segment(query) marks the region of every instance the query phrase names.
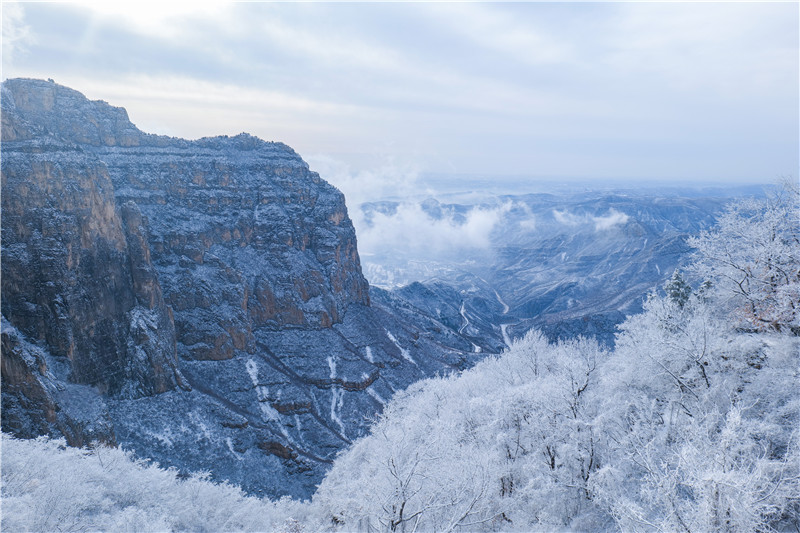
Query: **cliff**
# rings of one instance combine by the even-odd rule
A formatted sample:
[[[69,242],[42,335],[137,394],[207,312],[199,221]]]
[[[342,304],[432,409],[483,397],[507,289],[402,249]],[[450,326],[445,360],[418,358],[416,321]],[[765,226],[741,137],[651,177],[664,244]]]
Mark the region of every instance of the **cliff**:
[[[107,428],[107,437],[145,457],[186,470],[208,470],[257,494],[308,496],[336,452],[363,433],[370,418],[396,390],[431,374],[471,364],[472,343],[433,319],[396,311],[387,297],[370,306],[369,287],[361,272],[354,231],[341,193],[322,179],[289,147],[243,134],[190,141],[142,133],[130,122],[125,111],[48,81],[17,79],[4,82],[2,90],[2,312],[19,341],[40,355],[11,358],[3,358],[3,427],[28,437],[38,433],[65,433],[67,427]],[[72,426],[51,415],[57,411],[71,414]],[[44,361],[51,370],[43,375],[36,361]],[[75,405],[95,405],[88,413]],[[59,387],[74,393],[55,394]]]
[[[131,397],[155,394],[174,388],[180,379],[176,364],[174,331],[171,314],[159,294],[148,294],[144,285],[135,283],[134,269],[151,269],[145,235],[137,235],[138,229],[125,226],[116,205],[112,184],[105,166],[96,156],[45,132],[32,136],[32,124],[21,118],[22,112],[16,107],[14,94],[3,87],[2,207],[2,314],[24,335],[39,342],[52,354],[70,359],[70,381],[96,386],[101,393]]]

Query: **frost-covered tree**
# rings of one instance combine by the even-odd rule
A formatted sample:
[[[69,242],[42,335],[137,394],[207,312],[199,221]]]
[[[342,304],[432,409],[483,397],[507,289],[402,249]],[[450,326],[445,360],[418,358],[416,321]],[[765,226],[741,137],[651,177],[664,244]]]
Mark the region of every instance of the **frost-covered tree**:
[[[615,526],[624,531],[762,531],[800,527],[800,457],[797,428],[800,424],[800,339],[784,326],[742,328],[742,295],[726,285],[720,266],[689,266],[695,272],[706,272],[706,281],[695,291],[678,271],[664,286],[664,295],[650,294],[641,313],[630,317],[621,325],[613,353],[604,352],[594,342],[580,339],[552,344],[533,331],[500,357],[489,358],[461,375],[426,381],[394,399],[372,432],[339,458],[313,500],[318,525],[349,530],[421,531],[480,530],[605,530]],[[764,251],[752,245],[743,260]],[[725,239],[722,227],[712,239]],[[784,259],[795,252],[782,250]]]
[[[484,420],[476,420],[466,390],[455,387],[452,378],[424,382],[408,390],[392,402],[372,429],[369,437],[360,440],[349,450],[339,457],[314,496],[315,509],[319,512],[318,526],[322,528],[340,528],[346,531],[452,531],[460,527],[479,528],[496,517],[488,494],[493,490],[491,476],[493,456],[486,454],[476,429],[484,429]]]
[[[690,270],[705,280],[695,291],[677,270],[660,293],[652,292],[644,303],[642,313],[628,317],[620,327],[614,350],[609,353],[592,340],[580,339],[551,343],[538,332],[530,331],[504,354],[487,358],[461,374],[422,381],[395,395],[370,432],[338,457],[310,503],[270,502],[246,497],[235,487],[211,484],[200,475],[177,481],[175,471],[161,470],[114,449],[66,450],[56,441],[19,441],[3,437],[3,530],[149,530],[380,531],[393,532],[448,531],[683,531],[687,532],[800,530],[800,337],[798,333],[798,189],[789,188],[763,202],[739,202],[724,213],[717,228],[690,241],[699,249]],[[67,472],[69,485],[60,482]]]
[[[677,268],[670,279],[664,286],[664,290],[670,300],[671,300],[679,306],[682,307],[687,303],[692,293],[691,286],[683,277]]]
[[[797,183],[786,180],[782,189],[762,200],[748,199],[732,203],[718,219],[716,227],[690,239],[689,244],[697,249],[692,269],[704,279],[711,280],[719,301],[730,305],[741,324],[759,331],[774,330],[791,330],[800,335],[800,188]]]
[[[500,357],[487,359],[461,375],[426,381],[394,399],[370,434],[340,456],[313,499],[319,527],[339,527],[344,530],[408,531],[551,530],[605,523],[606,517],[592,502],[588,483],[596,469],[594,416],[597,400],[592,398],[596,369],[606,355],[595,342],[583,339],[551,344],[539,333],[530,333]]]
[[[667,296],[650,295],[641,314],[629,317],[620,329],[614,354],[603,369],[605,400],[595,424],[602,429],[603,466],[593,478],[592,490],[598,501],[612,513],[620,529],[634,531],[758,531],[799,519],[793,506],[800,491],[796,451],[798,415],[798,368],[800,344],[792,335],[747,333],[736,329],[716,301],[705,294],[690,294],[683,305],[667,291]]]
[[[273,502],[245,496],[239,488],[230,485],[212,483],[203,475],[196,475],[180,480],[175,469],[164,470],[151,463],[135,459],[122,449],[98,446],[90,449],[67,447],[63,440],[18,440],[2,434],[2,531],[209,531],[282,531],[293,525],[292,516],[302,517],[307,513],[305,504],[288,500]]]

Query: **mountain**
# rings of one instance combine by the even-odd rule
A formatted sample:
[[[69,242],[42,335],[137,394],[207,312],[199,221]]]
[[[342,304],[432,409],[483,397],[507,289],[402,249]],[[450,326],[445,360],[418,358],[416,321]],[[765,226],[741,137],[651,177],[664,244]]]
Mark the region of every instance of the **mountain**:
[[[691,251],[685,239],[711,226],[730,198],[715,191],[700,195],[690,188],[656,192],[621,190],[487,196],[471,204],[464,198],[449,202],[428,197],[418,204],[431,224],[447,223],[449,228],[474,227],[470,220],[474,213],[496,213],[486,246],[412,257],[390,250],[378,250],[369,255],[364,268],[372,282],[390,288],[421,312],[456,327],[474,343],[494,350],[532,328],[541,329],[553,339],[589,335],[611,346],[617,326],[627,315],[639,312],[646,293],[662,284],[685,263]],[[400,201],[384,201],[360,205],[367,227],[381,214],[381,224],[403,208]]]
[[[394,392],[424,377],[469,366],[481,356],[463,332],[431,316],[410,312],[402,300],[370,287],[362,274],[354,230],[341,193],[323,180],[288,146],[242,134],[189,141],[140,132],[122,110],[47,80],[13,79],[2,84],[2,260],[2,428],[24,438],[43,434],[64,435],[73,446],[99,438],[183,471],[209,470],[215,479],[232,481],[255,495],[308,497],[337,452],[361,435]]]

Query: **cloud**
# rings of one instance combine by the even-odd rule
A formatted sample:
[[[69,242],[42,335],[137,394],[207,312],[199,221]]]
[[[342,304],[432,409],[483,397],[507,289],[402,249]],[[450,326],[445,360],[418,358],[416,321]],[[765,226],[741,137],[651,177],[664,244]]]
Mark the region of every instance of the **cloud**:
[[[354,217],[357,233],[359,248],[362,255],[394,253],[411,255],[416,259],[432,259],[441,256],[479,250],[488,250],[491,245],[491,234],[495,227],[512,207],[510,202],[494,208],[474,207],[461,216],[451,212],[444,212],[440,218],[431,216],[419,203],[406,202],[398,205],[393,213],[371,213],[369,222],[361,212]]]
[[[579,217],[564,210],[563,211],[557,210],[553,210],[553,215],[557,223],[567,226],[574,227],[586,222],[586,217]]]
[[[602,231],[610,229],[618,225],[623,225],[627,223],[629,219],[628,215],[617,211],[612,208],[609,211],[608,215],[600,217],[592,217],[595,227],[595,231]]]
[[[375,254],[393,254],[415,259],[436,259],[441,256],[479,250],[489,250],[491,243],[491,233],[512,208],[522,209],[527,215],[519,225],[530,232],[536,228],[535,217],[526,204],[507,202],[494,206],[471,206],[464,212],[438,203],[436,190],[425,185],[414,167],[397,165],[387,156],[383,164],[369,170],[354,171],[346,163],[324,155],[306,157],[309,167],[344,193],[349,214],[356,229],[360,254],[365,257]],[[389,201],[394,209],[382,211],[362,204]]]
[[[18,7],[4,3],[3,74],[49,78],[88,92],[87,85],[72,80],[92,80],[93,87],[116,85],[114,94],[95,92],[91,95],[129,108],[131,116],[162,131],[187,137],[243,131],[286,142],[303,154],[324,153],[345,161],[353,168],[371,169],[385,152],[424,171],[580,177],[745,179],[797,172],[798,5],[794,4],[525,3],[491,4],[186,2],[134,3],[85,0],[81,3],[25,3],[23,22]],[[23,61],[9,62],[32,33],[39,38],[28,46]],[[141,94],[156,87],[161,94],[156,98]]]
[[[593,225],[596,232],[608,230],[616,226],[626,224],[630,217],[626,214],[618,211],[611,207],[605,216],[595,216],[587,214],[579,215],[567,211],[553,210],[552,212],[554,220],[561,225],[571,227],[576,227],[582,225]]]
[[[120,24],[139,34],[160,39],[179,39],[188,35],[187,30],[192,23],[202,19],[220,21],[228,7],[229,3],[210,0],[172,0],[168,1],[158,0],[117,0],[111,2],[107,0],[73,0],[69,2],[74,6],[88,11],[93,19],[97,22]]]
[[[521,221],[519,225],[521,229],[531,232],[537,229],[537,225],[535,217],[532,214],[531,217]]]
[[[2,11],[2,59],[4,67],[14,64],[18,55],[25,52],[30,44],[34,43],[35,39],[30,26],[25,23],[25,16],[22,5],[17,2],[3,2]]]
[[[113,105],[125,107],[132,122],[145,132],[179,136],[188,139],[226,134],[234,135],[244,131],[265,139],[285,142],[301,152],[308,145],[333,136],[337,132],[327,126],[347,116],[352,120],[371,114],[369,110],[354,104],[342,104],[268,88],[248,88],[229,83],[177,75],[157,76],[138,74],[107,78],[97,78],[68,74],[54,78],[56,82],[78,90],[91,99],[104,99]]]
[[[547,31],[547,25],[543,20],[519,15],[519,5],[510,11],[496,5],[473,3],[460,5],[456,8],[445,3],[430,5],[430,10],[438,15],[437,19],[443,21],[451,31],[471,41],[479,46],[519,62],[534,66],[559,63],[575,60],[573,45],[555,31]]]
[[[395,165],[388,155],[382,164],[368,170],[355,171],[346,163],[325,155],[313,155],[306,158],[311,169],[317,171],[321,177],[343,192],[350,216],[356,228],[360,255],[367,257],[374,254],[394,253],[420,259],[433,259],[442,254],[450,254],[465,250],[488,249],[490,244],[490,234],[503,215],[510,209],[510,204],[492,208],[473,207],[465,214],[458,214],[444,207],[440,216],[435,217],[423,208],[421,201],[437,194],[422,184],[418,173],[413,167]],[[388,200],[395,202],[396,208],[387,213],[369,208],[362,210],[362,204]]]
[[[375,167],[362,170],[353,170],[347,163],[329,156],[317,154],[304,157],[311,169],[319,173],[321,177],[343,192],[349,209],[356,210],[361,203],[389,199],[405,199],[434,194],[432,190],[425,188],[420,182],[418,170],[410,165],[396,165],[388,153],[383,156],[383,162]]]

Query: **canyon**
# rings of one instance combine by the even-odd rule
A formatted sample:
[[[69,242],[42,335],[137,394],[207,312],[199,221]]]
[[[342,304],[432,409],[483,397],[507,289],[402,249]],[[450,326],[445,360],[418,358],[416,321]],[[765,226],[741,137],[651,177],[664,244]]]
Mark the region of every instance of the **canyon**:
[[[469,367],[477,358],[473,342],[435,318],[410,311],[406,302],[380,289],[371,289],[362,274],[354,230],[342,194],[319,176],[290,147],[244,134],[191,141],[143,133],[130,122],[126,111],[49,81],[16,78],[2,83],[2,330],[3,430],[27,438],[43,434],[63,436],[74,446],[103,440],[180,471],[210,471],[213,479],[230,481],[257,495],[308,497],[337,453],[362,434],[393,393],[424,377]]]

